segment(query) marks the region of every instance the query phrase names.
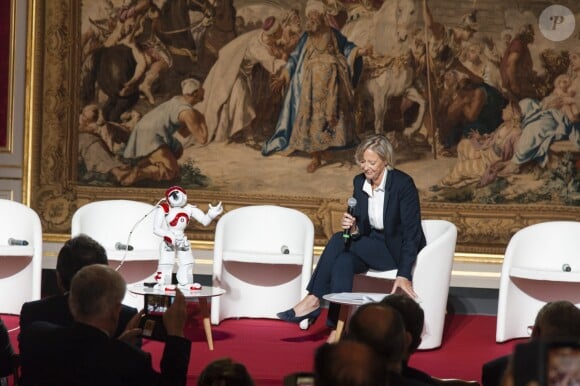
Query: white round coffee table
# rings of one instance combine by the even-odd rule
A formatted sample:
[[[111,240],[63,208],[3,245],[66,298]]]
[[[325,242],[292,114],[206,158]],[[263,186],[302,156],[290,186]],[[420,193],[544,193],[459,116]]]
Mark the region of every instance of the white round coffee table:
[[[210,351],[214,349],[209,310],[207,299],[213,297],[223,295],[226,291],[220,287],[202,286],[202,288],[197,290],[180,290],[184,295],[185,299],[190,301],[197,299],[199,304],[201,313],[203,320],[203,324],[207,342]],[[133,293],[141,295],[150,294],[171,296],[175,294],[175,291],[168,290],[161,288],[154,288],[146,286],[141,283],[128,286],[128,290]]]
[[[352,312],[352,307],[357,307],[364,304],[372,302],[379,302],[389,294],[385,293],[350,292],[344,292],[342,293],[333,293],[322,296],[324,299],[332,303],[339,304],[340,306],[340,310],[335,332],[335,342],[339,341],[344,330],[344,327],[348,319]]]

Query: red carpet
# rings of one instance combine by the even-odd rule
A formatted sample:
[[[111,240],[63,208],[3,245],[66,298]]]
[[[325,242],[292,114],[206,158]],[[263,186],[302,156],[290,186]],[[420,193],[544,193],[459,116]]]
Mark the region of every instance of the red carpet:
[[[296,325],[273,320],[253,319],[226,320],[218,326],[212,326],[215,350],[209,352],[199,318],[192,318],[187,328],[187,337],[193,340],[188,385],[194,385],[201,370],[212,360],[228,356],[234,360],[245,364],[258,386],[282,386],[282,378],[287,374],[298,371],[308,371],[312,369],[314,350],[325,341],[328,332],[324,324],[324,312],[317,322],[309,330],[303,331]],[[495,357],[509,353],[518,340],[498,345],[495,341],[495,316],[450,315],[447,320],[443,343],[439,349],[417,352],[411,360],[411,365],[439,378],[457,378],[480,381],[481,364]],[[159,364],[163,344],[152,341],[145,341],[143,348],[152,353],[155,364]],[[17,328],[18,316],[1,316],[9,329]],[[11,337],[16,349],[18,329],[11,332]]]

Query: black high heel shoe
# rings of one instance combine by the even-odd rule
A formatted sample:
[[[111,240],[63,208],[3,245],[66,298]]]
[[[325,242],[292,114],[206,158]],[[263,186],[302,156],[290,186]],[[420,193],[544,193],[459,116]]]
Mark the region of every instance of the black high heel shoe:
[[[282,312],[277,313],[278,318],[284,321],[298,324],[304,320],[308,319],[310,325],[315,324],[314,323],[319,316],[321,312],[321,308],[320,307],[302,316],[296,316],[295,312],[293,308]]]

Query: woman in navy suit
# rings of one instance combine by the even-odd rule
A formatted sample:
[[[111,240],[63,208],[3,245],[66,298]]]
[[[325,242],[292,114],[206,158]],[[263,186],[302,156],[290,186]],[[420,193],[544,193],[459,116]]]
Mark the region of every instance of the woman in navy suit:
[[[354,191],[353,195],[357,203],[351,214],[345,212],[342,219],[342,229],[350,231],[351,237],[344,238],[344,232],[335,233],[329,241],[321,256],[307,288],[309,294],[291,309],[277,314],[280,319],[299,324],[303,319],[315,320],[320,313],[320,299],[326,294],[352,291],[354,275],[371,269],[381,271],[397,269],[397,274],[391,293],[399,289],[416,299],[412,284],[412,269],[419,252],[426,244],[425,238],[421,225],[420,203],[416,187],[411,177],[403,172],[393,168],[394,155],[392,146],[384,135],[374,135],[361,142],[355,153],[355,158],[362,171],[353,181]],[[335,327],[338,316],[339,306],[331,303],[327,323],[331,328]]]

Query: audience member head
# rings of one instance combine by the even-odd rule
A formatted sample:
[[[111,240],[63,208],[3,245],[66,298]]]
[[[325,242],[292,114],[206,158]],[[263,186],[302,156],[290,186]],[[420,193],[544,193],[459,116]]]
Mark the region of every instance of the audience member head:
[[[69,298],[69,307],[73,316],[75,321],[91,325],[105,331],[111,336],[115,333],[122,304],[126,291],[126,283],[122,276],[115,270],[107,265],[97,264],[93,264],[80,269],[71,282]]]
[[[547,338],[551,339],[564,338],[580,339],[580,309],[571,302],[564,300],[549,302],[543,306],[537,314],[532,332],[532,338]]]
[[[405,356],[404,360],[408,360],[410,355],[417,350],[422,340],[422,335],[424,324],[424,312],[417,302],[405,294],[393,294],[385,297],[381,302],[381,303],[392,307],[400,313],[404,321],[405,329],[410,336],[410,343],[406,350]]]
[[[379,303],[368,303],[359,307],[350,319],[347,336],[351,339],[364,343],[374,349],[386,364],[388,370],[398,372],[401,370],[403,356],[406,344],[406,334],[403,319],[399,312],[389,306]]]
[[[198,386],[253,386],[254,383],[244,364],[234,362],[229,358],[221,358],[223,359],[218,359],[208,364],[201,373],[197,383]]]
[[[82,268],[88,265],[95,264],[108,264],[108,261],[105,249],[98,242],[86,235],[82,234],[68,240],[59,251],[56,267],[57,281],[63,291],[68,292],[70,287],[73,276]]]
[[[386,369],[384,363],[374,350],[366,344],[352,340],[342,340],[334,344],[325,344],[319,347],[315,352],[314,365],[315,385],[320,386],[366,386],[383,385],[387,384],[386,373]]]

